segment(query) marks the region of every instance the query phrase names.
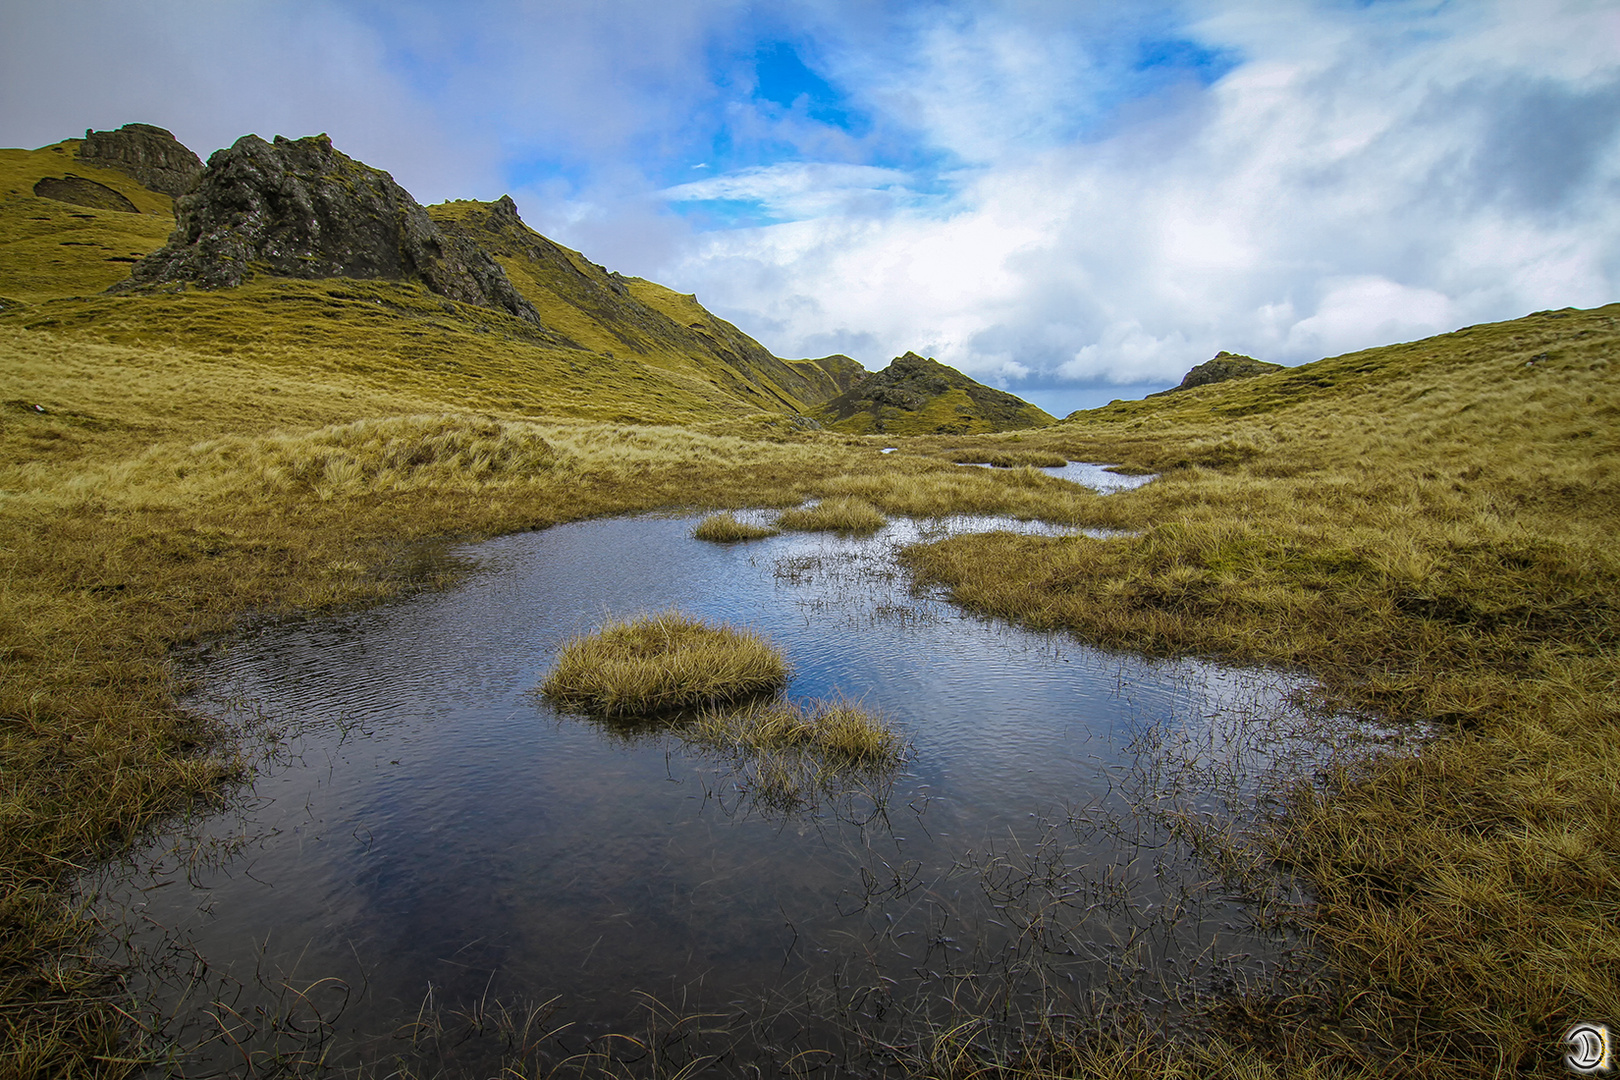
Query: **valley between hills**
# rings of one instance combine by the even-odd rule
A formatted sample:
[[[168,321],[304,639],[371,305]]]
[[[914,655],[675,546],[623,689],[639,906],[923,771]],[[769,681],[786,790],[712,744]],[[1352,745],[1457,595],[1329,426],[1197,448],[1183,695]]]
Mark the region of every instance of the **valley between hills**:
[[[656,511],[787,510],[814,499],[856,501],[886,519],[982,513],[1100,533],[1052,536],[983,532],[914,544],[900,555],[914,580],[972,612],[1134,655],[1199,657],[1308,673],[1331,708],[1433,731],[1404,753],[1379,753],[1276,793],[1253,831],[1194,830],[1211,871],[1234,893],[1268,897],[1279,872],[1300,883],[1298,898],[1267,908],[1309,942],[1320,966],[1292,981],[1225,987],[1167,1038],[1145,1002],[1040,1024],[936,1031],[894,1051],[894,1069],[916,1076],[1285,1077],[1562,1075],[1562,1035],[1576,1021],[1620,1022],[1620,308],[1555,310],[1281,369],[1226,354],[1174,392],[1056,417],[914,353],[873,374],[846,356],[783,360],[684,294],[604,268],[528,229],[511,199],[421,207],[380,170],[346,157],[325,138],[242,140],[204,164],[160,128],[133,125],[33,150],[0,150],[0,904],[0,1077],[136,1076],[175,1051],[140,1024],[93,916],[72,903],[77,877],[190,808],[216,803],[248,777],[241,746],[217,721],[181,709],[174,650],[235,632],[454,585],[456,570],[412,557],[423,542],[488,538],[588,519]],[[1106,497],[1039,471],[1062,461],[1105,462],[1159,479]],[[242,1075],[321,1075],[319,1062],[264,1060]],[[433,1075],[432,1063],[404,1063],[394,1075]]]

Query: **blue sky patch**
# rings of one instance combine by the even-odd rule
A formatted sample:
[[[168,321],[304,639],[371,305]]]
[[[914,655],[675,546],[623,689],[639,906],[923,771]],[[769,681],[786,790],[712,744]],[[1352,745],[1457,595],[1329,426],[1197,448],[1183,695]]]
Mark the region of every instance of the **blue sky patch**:
[[[1191,74],[1203,85],[1208,87],[1238,66],[1239,58],[1229,50],[1212,49],[1197,42],[1185,39],[1146,39],[1139,43],[1133,71],[1145,74]]]

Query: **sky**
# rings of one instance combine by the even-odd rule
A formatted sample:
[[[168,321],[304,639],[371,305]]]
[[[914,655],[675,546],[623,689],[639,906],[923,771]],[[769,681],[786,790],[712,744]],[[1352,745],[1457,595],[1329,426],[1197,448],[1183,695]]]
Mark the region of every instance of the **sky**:
[[[931,356],[1060,414],[1164,388],[1222,349],[1288,365],[1546,309],[1620,301],[1620,0],[1114,0],[863,0],[601,0],[566,3],[513,0],[0,0],[0,146],[34,147],[135,121],[162,125],[203,157],[243,136],[328,134],[344,153],[389,172],[421,202],[512,195],[529,225],[610,268],[688,292],[783,357],[848,354],[874,370],[908,350]]]

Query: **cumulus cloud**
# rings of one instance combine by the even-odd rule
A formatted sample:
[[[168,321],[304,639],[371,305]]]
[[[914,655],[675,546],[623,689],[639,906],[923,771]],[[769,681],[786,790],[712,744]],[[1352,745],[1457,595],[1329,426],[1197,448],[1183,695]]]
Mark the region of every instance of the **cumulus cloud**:
[[[1180,82],[1120,108],[1102,134],[1064,139],[1048,129],[1002,140],[984,121],[1007,86],[995,76],[1019,47],[1037,71],[1058,47],[1023,35],[982,35],[987,44],[942,47],[939,36],[980,37],[980,19],[939,29],[915,62],[949,67],[922,118],[928,136],[974,162],[945,208],[898,208],[878,218],[835,217],[700,236],[674,272],[727,313],[769,324],[784,350],[836,328],[863,328],[881,344],[875,362],[911,347],[1006,384],[1095,386],[1169,382],[1222,347],[1289,363],[1549,307],[1613,301],[1620,260],[1620,150],[1616,102],[1620,59],[1591,44],[1620,32],[1615,12],[1594,6],[1505,3],[1432,9],[1399,4],[1384,12],[1310,5],[1216,8],[1183,28],[1206,48],[1242,58],[1209,86]],[[1045,98],[1033,80],[1010,113],[1010,130]],[[976,51],[990,53],[982,87],[960,72]]]

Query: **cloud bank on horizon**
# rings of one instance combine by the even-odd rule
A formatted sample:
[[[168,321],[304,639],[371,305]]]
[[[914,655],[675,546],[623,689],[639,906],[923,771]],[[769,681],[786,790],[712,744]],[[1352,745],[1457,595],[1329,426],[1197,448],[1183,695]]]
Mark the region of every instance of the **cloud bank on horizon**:
[[[1164,387],[1221,348],[1289,364],[1551,307],[1600,305],[1620,296],[1620,4],[1574,0],[1199,0],[1129,3],[1017,0],[615,2],[304,0],[67,0],[0,11],[0,144],[34,146],[135,120],[163,125],[203,155],[243,134],[331,134],[339,149],[390,172],[422,201],[513,194],[530,225],[612,267],[691,292],[782,356],[848,353],[873,368],[911,349],[1060,412]]]

